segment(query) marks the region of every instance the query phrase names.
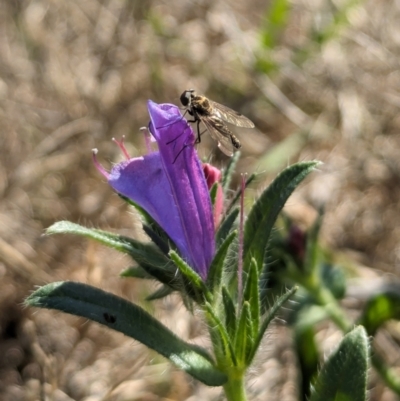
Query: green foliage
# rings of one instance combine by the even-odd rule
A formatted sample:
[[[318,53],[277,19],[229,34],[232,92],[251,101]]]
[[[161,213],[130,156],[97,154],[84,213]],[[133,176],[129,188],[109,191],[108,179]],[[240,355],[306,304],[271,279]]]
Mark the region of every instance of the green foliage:
[[[148,296],[146,298],[147,301],[152,301],[164,298],[172,293],[173,291],[171,288],[165,285],[162,285],[161,287]]]
[[[318,217],[310,229],[307,233],[306,239],[306,243],[305,245],[306,249],[304,261],[304,265],[303,267],[306,274],[318,274],[317,268],[318,270],[320,256],[318,239],[321,227],[322,221],[322,214],[320,213]]]
[[[253,257],[261,270],[264,266],[264,261],[265,253],[272,228],[280,211],[288,198],[294,190],[307,175],[316,168],[319,162],[311,161],[313,162],[303,162],[295,164],[285,169],[260,196],[252,208],[249,214],[245,225],[244,238],[244,269],[248,272],[251,261]]]
[[[363,327],[358,326],[344,337],[336,351],[331,355],[318,376],[310,401],[366,401],[366,392],[368,365],[368,351],[369,347],[367,335]]]
[[[225,218],[221,224],[216,234],[216,243],[217,247],[219,247],[231,231],[235,225],[236,220],[239,214],[239,208],[234,208]]]
[[[143,279],[149,279],[154,278],[150,275],[143,269],[139,266],[130,266],[122,271],[120,274],[120,277],[127,277]]]
[[[213,291],[219,292],[220,286],[222,281],[223,269],[225,260],[230,247],[232,243],[237,237],[237,231],[232,231],[225,239],[219,247],[211,264],[206,282],[208,287]]]
[[[210,194],[211,202],[213,206],[215,205],[216,197],[217,197],[217,193],[219,185],[219,184],[217,181],[216,184],[215,182],[210,190]]]
[[[254,339],[253,334],[254,330],[253,327],[253,323],[251,319],[251,312],[249,302],[245,301],[243,304],[238,322],[236,334],[234,342],[234,348],[236,357],[240,366],[246,367],[248,364],[247,362],[253,348],[254,342],[253,344]]]
[[[249,355],[247,359],[248,363],[252,361],[268,327],[272,320],[273,320],[284,303],[290,299],[298,289],[297,287],[290,288],[292,289],[287,290],[285,294],[276,299],[273,305],[268,312],[267,316],[262,320],[258,334],[254,342],[254,345],[252,351]]]
[[[187,294],[192,296],[197,302],[202,303],[204,299],[208,294],[208,292],[202,278],[178,255],[175,251],[171,250],[169,254],[172,260],[184,278],[184,282],[186,286],[186,290]]]
[[[174,289],[180,289],[180,284],[176,276],[176,268],[169,258],[160,252],[159,249],[152,244],[145,244],[131,238],[95,229],[91,229],[66,221],[62,221],[56,223],[47,229],[46,233],[50,235],[55,234],[72,234],[81,236],[92,239],[114,249],[131,256],[139,265],[139,266],[151,276]]]
[[[90,229],[68,222],[57,223],[48,230],[48,234],[63,233],[75,234],[92,239],[129,255],[137,262],[138,266],[131,267],[122,273],[122,277],[133,277],[142,279],[155,278],[162,284],[147,300],[161,299],[175,291],[179,291],[186,306],[191,312],[194,300],[202,310],[208,325],[216,360],[215,366],[203,349],[190,346],[177,338],[163,326],[140,308],[103,291],[75,283],[59,283],[44,287],[28,298],[27,302],[32,305],[51,308],[86,317],[129,335],[168,358],[188,373],[209,385],[217,385],[227,377],[226,394],[234,394],[235,382],[238,377],[242,380],[260,345],[267,328],[282,306],[296,291],[298,287],[293,287],[273,302],[270,309],[260,297],[265,291],[267,253],[271,231],[284,204],[293,191],[311,171],[316,168],[318,162],[305,162],[296,164],[284,170],[261,195],[249,213],[244,229],[243,289],[238,290],[238,253],[239,241],[236,229],[239,209],[235,208],[227,214],[216,234],[217,250],[205,280],[182,259],[164,231],[146,212],[128,200],[137,209],[143,220],[143,229],[154,243],[142,243],[131,238],[95,229]],[[274,236],[271,245],[279,251],[275,254],[268,253],[282,259],[280,263],[290,265],[283,273],[292,272],[292,278],[300,277],[300,273],[311,276],[320,267],[320,251],[317,240],[320,222],[307,235],[307,248],[304,234],[300,233],[299,253],[295,255],[290,253],[284,236]],[[296,322],[299,352],[303,365],[311,369],[308,384],[314,372],[318,357],[312,335],[312,325],[314,321],[302,326]],[[228,189],[237,159],[233,159],[224,174],[223,183],[226,192]],[[232,200],[228,210],[240,198],[241,188]],[[216,365],[219,369],[214,379],[208,377]],[[210,190],[210,197],[215,200],[217,186]],[[301,347],[303,338],[309,340],[308,347]],[[246,186],[257,176],[253,175],[246,182]],[[79,290],[84,289],[84,295],[77,295]],[[332,275],[327,274],[327,281],[332,280]],[[303,310],[310,305],[301,303]],[[161,333],[162,340],[155,337]],[[269,300],[274,300],[273,291]],[[133,321],[141,322],[134,326]],[[297,313],[295,320],[302,314]],[[311,361],[306,359],[312,355]]]
[[[237,152],[236,151],[232,157],[231,157],[227,166],[223,171],[222,178],[222,185],[225,197],[227,195],[227,191],[229,190],[232,179],[232,177],[235,171],[236,167],[237,164],[240,157],[240,151]]]
[[[317,374],[319,361],[319,354],[316,343],[315,336],[314,327],[310,326],[294,327],[294,345],[301,374],[301,393],[304,400],[308,399],[310,395],[311,385]]]
[[[157,245],[162,252],[167,255],[170,249],[176,249],[176,246],[163,229],[144,209],[128,198],[119,194],[120,198],[124,200],[128,204],[134,208],[139,215],[142,221],[142,225],[143,229],[156,246]]]
[[[210,331],[211,336],[213,340],[213,344],[217,355],[217,359],[219,360],[221,365],[224,365],[224,368],[228,368],[230,365],[237,366],[237,354],[233,348],[231,338],[227,332],[226,327],[220,319],[215,312],[215,308],[210,304],[206,302],[205,307],[208,319],[211,324]]]
[[[225,382],[226,378],[224,374],[215,368],[210,357],[204,349],[186,343],[177,337],[167,328],[141,308],[119,297],[88,285],[72,282],[58,282],[42,286],[25,300],[26,305],[44,308],[55,309],[92,320],[131,337],[164,356],[174,363],[178,367],[202,382],[211,386],[220,386]]]
[[[243,295],[243,300],[249,304],[250,310],[250,317],[252,324],[252,331],[251,335],[253,338],[257,338],[259,328],[260,320],[260,308],[259,285],[259,270],[255,259],[252,259],[249,272],[247,278],[245,288]]]
[[[369,335],[374,335],[381,325],[391,319],[400,320],[400,294],[398,285],[391,288],[387,288],[383,291],[371,297],[366,304],[362,315],[360,318],[358,323],[363,325],[367,331]]]
[[[230,338],[233,338],[237,327],[236,312],[235,308],[234,303],[227,289],[223,285],[222,290],[222,299],[224,307],[225,319],[225,325]]]
[[[320,268],[321,279],[324,284],[330,291],[336,299],[340,299],[344,297],[346,290],[346,278],[344,273],[341,267],[336,265],[336,266],[329,263],[321,263]]]

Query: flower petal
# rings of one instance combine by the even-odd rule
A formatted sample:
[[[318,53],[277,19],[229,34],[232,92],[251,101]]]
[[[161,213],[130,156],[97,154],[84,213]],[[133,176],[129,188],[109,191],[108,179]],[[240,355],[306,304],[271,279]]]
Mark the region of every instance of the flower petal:
[[[156,104],[149,100],[148,105],[151,120],[150,129],[158,143],[161,161],[170,186],[183,230],[183,238],[178,238],[185,243],[184,249],[180,249],[187,262],[205,279],[215,251],[215,233],[211,202],[207,186],[200,161],[194,148],[195,137],[193,131],[176,106],[168,104]]]
[[[183,236],[183,230],[180,219],[170,187],[169,182],[164,172],[160,157],[158,151],[145,156],[132,159],[122,162],[114,166],[109,175],[108,181],[112,188],[122,195],[132,200],[149,213],[156,222],[163,228],[179,249],[185,248],[186,244],[181,239]]]

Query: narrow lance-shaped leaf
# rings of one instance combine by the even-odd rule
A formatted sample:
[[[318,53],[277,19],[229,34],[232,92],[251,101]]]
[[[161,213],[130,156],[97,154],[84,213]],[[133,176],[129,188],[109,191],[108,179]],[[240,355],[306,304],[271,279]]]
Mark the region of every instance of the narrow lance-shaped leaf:
[[[241,311],[240,317],[238,321],[234,347],[239,366],[245,367],[248,366],[248,356],[252,353],[252,349],[254,345],[253,336],[252,337],[253,330],[251,318],[250,306],[248,302],[244,302]]]
[[[130,266],[122,271],[120,274],[120,277],[126,277],[144,279],[153,279],[153,277],[147,273],[144,269],[139,266]]]
[[[170,244],[171,246],[172,241],[169,241],[162,237],[159,232],[152,228],[153,227],[144,223],[143,222],[142,227],[144,231],[155,245],[158,247],[163,254],[167,255],[170,249]]]
[[[276,315],[279,310],[288,299],[297,291],[298,287],[293,287],[277,299],[274,304],[270,309],[267,315],[261,323],[259,333],[254,345],[252,354],[248,358],[249,365],[254,357],[256,352],[269,325]]]
[[[210,267],[208,276],[206,282],[209,289],[214,292],[217,291],[218,293],[221,282],[223,271],[224,262],[230,246],[237,236],[237,231],[232,231],[218,249]]]
[[[211,202],[213,206],[215,205],[216,197],[217,197],[218,183],[214,183],[210,190],[210,194]]]
[[[210,324],[210,333],[213,339],[214,348],[216,353],[220,354],[220,358],[217,359],[222,360],[229,365],[237,365],[237,362],[235,352],[234,352],[231,340],[225,327],[215,313],[213,307],[209,303],[205,303],[205,308],[207,313],[207,317]],[[218,345],[216,348],[216,343]]]
[[[341,400],[362,401],[366,401],[366,394],[368,363],[368,339],[365,330],[362,326],[358,326],[345,336],[341,342],[338,349],[329,357],[318,377],[310,401],[336,401]]]
[[[220,246],[225,239],[229,234],[235,225],[235,222],[239,214],[239,208],[234,208],[229,215],[227,215],[221,224],[219,229],[216,235],[216,242],[217,246]]]
[[[164,254],[168,254],[171,245],[175,250],[176,247],[172,240],[168,236],[158,223],[141,207],[130,199],[120,194],[118,194],[123,200],[135,209],[140,216],[142,220],[142,225],[143,229],[149,237],[159,248]]]
[[[204,283],[201,277],[180,257],[176,252],[171,250],[169,254],[172,260],[175,264],[179,270],[185,280],[184,281],[186,285],[186,292],[193,297],[196,301],[201,303],[204,297],[208,297],[208,292]]]
[[[124,334],[140,342],[169,359],[178,367],[202,382],[211,386],[220,386],[226,381],[225,375],[214,367],[211,359],[204,349],[186,343],[141,308],[119,297],[88,285],[72,282],[56,282],[42,287],[29,296],[25,301],[27,305],[58,310],[92,320]]]
[[[232,299],[228,291],[224,285],[222,288],[222,298],[224,307],[225,315],[225,324],[229,336],[231,339],[234,335],[236,331],[236,323],[237,325],[236,312],[235,307]]]
[[[66,221],[62,221],[56,223],[47,229],[46,234],[72,234],[82,236],[96,241],[129,255],[149,274],[163,283],[177,289],[176,273],[176,269],[173,263],[152,244],[143,243],[128,237],[119,235],[96,229],[91,229]]]
[[[309,399],[311,389],[311,385],[317,373],[319,361],[319,354],[315,338],[314,327],[307,326],[301,329],[295,326],[294,345],[300,372],[301,388],[301,392],[303,395],[303,399]]]
[[[223,172],[222,179],[222,185],[225,196],[229,188],[232,178],[233,175],[235,171],[236,166],[240,157],[240,152],[235,152],[229,161],[229,162],[226,168]]]
[[[161,299],[173,293],[173,290],[169,287],[165,285],[162,285],[162,286],[148,296],[146,298],[147,301],[152,301],[156,300]]]
[[[309,231],[307,235],[306,244],[306,251],[304,263],[304,268],[306,273],[310,273],[315,272],[317,275],[319,253],[319,249],[318,238],[321,227],[322,221],[322,216],[320,213],[319,215]]]
[[[259,328],[260,316],[260,309],[259,286],[259,281],[258,268],[255,259],[252,259],[249,272],[247,277],[246,284],[243,296],[244,301],[248,302],[250,306],[250,312],[253,329],[252,337],[256,338],[258,333]]]
[[[283,207],[286,201],[294,190],[307,175],[316,168],[319,162],[315,161],[303,162],[295,164],[287,168],[282,172],[278,176],[266,190],[261,195],[251,210],[245,225],[244,240],[244,270],[248,271],[251,261],[253,256],[257,262],[259,269],[263,268],[264,257],[271,230],[279,213]]]

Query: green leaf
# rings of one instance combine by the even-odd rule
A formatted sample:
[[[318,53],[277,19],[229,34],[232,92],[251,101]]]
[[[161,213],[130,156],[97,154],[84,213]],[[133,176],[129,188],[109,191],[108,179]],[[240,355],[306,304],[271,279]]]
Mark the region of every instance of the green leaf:
[[[314,327],[308,327],[298,331],[297,326],[295,329],[294,342],[297,359],[300,370],[301,386],[301,394],[303,395],[303,399],[309,399],[311,388],[311,384],[315,378],[318,372],[319,354],[315,339]]]
[[[167,255],[169,251],[170,247],[168,244],[172,243],[172,241],[166,241],[166,238],[164,237],[158,232],[149,225],[148,225],[144,223],[143,222],[142,227],[144,231],[149,237],[152,241],[160,250],[163,254]]]
[[[262,194],[254,205],[250,212],[245,225],[244,236],[244,270],[248,272],[251,261],[251,258],[254,257],[259,268],[262,269],[264,265],[264,257],[271,231],[278,215],[288,198],[294,190],[307,175],[316,168],[319,162],[315,161],[303,162],[295,164],[285,169]]]
[[[203,280],[175,251],[171,250],[169,254],[171,259],[178,268],[184,279],[184,283],[186,288],[186,293],[198,302],[201,303],[203,302],[204,298],[209,296],[208,291]]]
[[[323,367],[318,377],[314,387],[310,401],[366,401],[366,395],[367,376],[368,366],[368,350],[369,346],[366,332],[362,326],[358,326],[345,336],[342,340],[338,348],[329,358]]]
[[[231,212],[223,221],[220,226],[216,234],[216,243],[217,247],[219,247],[232,230],[235,224],[237,217],[239,214],[239,208],[234,208]]]
[[[219,183],[217,182],[215,182],[211,188],[210,190],[210,194],[211,202],[214,207],[215,204],[216,197],[217,195],[218,187]]]
[[[231,158],[230,159],[228,164],[226,168],[223,172],[222,179],[222,184],[224,195],[226,195],[231,183],[232,177],[235,171],[236,167],[237,164],[241,154],[240,152],[235,152]]]
[[[148,274],[144,269],[139,266],[132,266],[125,269],[120,273],[120,277],[126,277],[144,279],[153,279],[153,277]]]
[[[292,287],[291,289],[287,290],[287,292],[278,298],[270,309],[268,315],[264,319],[261,324],[259,332],[253,348],[253,353],[248,357],[249,364],[254,357],[256,352],[260,345],[263,337],[269,325],[279,310],[283,305],[298,289],[298,287]]]
[[[345,296],[346,290],[346,277],[344,272],[342,268],[337,265],[333,265],[329,263],[324,263],[319,266],[322,281],[324,284],[330,291],[336,299],[341,299]]]
[[[163,285],[161,287],[148,296],[146,298],[147,301],[152,301],[161,299],[173,293],[173,291],[169,286]]]
[[[236,312],[234,304],[232,299],[228,291],[224,285],[222,288],[222,298],[224,307],[225,317],[225,325],[229,336],[231,339],[234,335],[236,331]]]
[[[221,386],[226,380],[225,375],[215,368],[211,359],[205,350],[187,343],[182,340],[144,310],[138,306],[131,303],[126,300],[91,286],[73,282],[58,282],[42,286],[25,300],[26,305],[44,308],[55,309],[92,320],[124,334],[142,343],[167,358],[180,368],[198,380],[210,386]]]
[[[210,324],[209,332],[212,337],[212,341],[213,345],[215,351],[219,356],[218,360],[223,361],[229,366],[232,365],[236,366],[237,362],[234,350],[229,336],[227,331],[225,327],[221,321],[215,313],[213,307],[209,303],[205,303],[205,309],[207,313],[207,319]]]
[[[142,224],[143,229],[150,238],[159,248],[164,254],[168,254],[169,248],[176,249],[176,246],[163,229],[143,208],[134,202],[130,199],[120,194],[118,194],[120,197],[122,199],[136,210],[141,218]]]
[[[184,260],[180,257],[178,253],[172,250],[171,250],[169,254],[172,260],[178,268],[182,275],[188,279],[193,285],[199,289],[203,289],[204,288],[204,284],[202,279]]]
[[[176,277],[176,268],[169,258],[160,252],[158,248],[151,244],[142,243],[131,238],[96,229],[91,229],[66,221],[62,221],[56,223],[46,230],[47,234],[72,234],[81,236],[95,240],[107,246],[129,255],[138,263],[140,267],[153,277],[174,289],[179,289],[179,283]]]
[[[217,251],[211,264],[208,274],[206,283],[209,289],[213,292],[218,291],[221,283],[221,279],[223,272],[224,262],[228,252],[230,246],[237,236],[237,231],[232,231],[220,246]]]
[[[249,360],[248,356],[252,354],[253,345],[254,343],[253,341],[254,337],[252,336],[253,330],[253,325],[251,319],[251,315],[250,306],[248,302],[244,302],[241,311],[240,317],[238,323],[234,345],[235,355],[237,359],[239,365],[244,367],[249,365]]]
[[[260,308],[259,285],[259,281],[258,268],[255,259],[252,259],[252,264],[251,262],[249,273],[247,277],[245,288],[243,296],[243,300],[248,302],[250,306],[250,316],[252,323],[253,331],[252,336],[255,340],[258,334],[260,319]]]
[[[393,285],[386,289],[380,293],[373,296],[367,301],[362,315],[358,323],[364,326],[369,335],[374,335],[381,325],[391,319],[400,320],[400,289],[398,285]]]
[[[319,262],[320,252],[318,240],[319,234],[321,228],[322,222],[322,216],[320,213],[307,234],[306,241],[306,251],[304,261],[304,267],[305,273],[311,274],[313,272],[318,268]]]

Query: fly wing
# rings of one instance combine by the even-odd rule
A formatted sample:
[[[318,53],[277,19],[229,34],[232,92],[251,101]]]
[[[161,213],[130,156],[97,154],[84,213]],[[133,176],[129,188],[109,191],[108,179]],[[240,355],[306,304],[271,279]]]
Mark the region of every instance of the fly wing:
[[[254,124],[251,120],[239,113],[233,110],[228,107],[218,103],[210,100],[210,103],[213,108],[213,114],[219,118],[231,124],[239,127],[250,128],[254,128]]]
[[[235,148],[232,141],[232,134],[228,128],[223,122],[216,118],[211,117],[209,118],[202,118],[201,120],[214,140],[217,141],[219,149],[228,156],[232,156],[234,152]]]

